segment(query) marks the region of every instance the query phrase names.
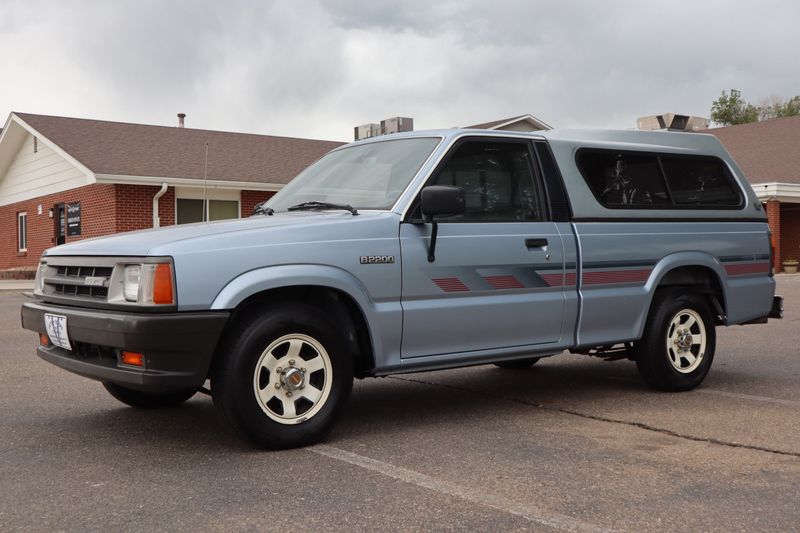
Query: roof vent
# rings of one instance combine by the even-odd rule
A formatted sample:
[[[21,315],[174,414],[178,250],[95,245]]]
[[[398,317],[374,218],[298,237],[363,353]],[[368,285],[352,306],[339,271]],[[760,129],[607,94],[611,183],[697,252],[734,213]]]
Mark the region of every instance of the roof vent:
[[[178,127],[180,128],[184,128],[186,114],[184,113],[179,113],[177,114],[178,120]]]

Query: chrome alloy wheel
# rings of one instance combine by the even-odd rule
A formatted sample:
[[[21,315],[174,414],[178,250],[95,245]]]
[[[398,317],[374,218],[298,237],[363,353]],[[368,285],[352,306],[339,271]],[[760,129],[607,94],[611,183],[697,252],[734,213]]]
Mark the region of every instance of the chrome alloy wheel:
[[[282,336],[271,343],[260,356],[255,367],[253,384],[256,397],[261,408],[271,419],[282,424],[291,425],[303,422],[314,416],[325,404],[332,388],[332,366],[330,356],[322,345],[312,337],[303,334],[295,333]]]
[[[672,366],[676,371],[686,374],[691,373],[702,363],[706,348],[706,328],[701,316],[695,311],[691,309],[683,309],[675,314],[670,322],[667,333],[666,346],[669,359]]]

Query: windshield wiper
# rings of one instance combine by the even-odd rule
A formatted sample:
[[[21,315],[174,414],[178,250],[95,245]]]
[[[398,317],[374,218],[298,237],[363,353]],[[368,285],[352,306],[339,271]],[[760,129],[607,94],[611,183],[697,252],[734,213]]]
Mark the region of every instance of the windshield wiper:
[[[266,206],[266,201],[258,203],[254,207],[252,213],[253,215],[260,214],[265,214],[271,217],[274,213],[274,210],[271,208]]]
[[[339,209],[349,211],[353,216],[358,215],[357,209],[349,205],[315,201],[310,201],[308,202],[304,202],[287,208],[288,211],[310,210],[319,209]]]

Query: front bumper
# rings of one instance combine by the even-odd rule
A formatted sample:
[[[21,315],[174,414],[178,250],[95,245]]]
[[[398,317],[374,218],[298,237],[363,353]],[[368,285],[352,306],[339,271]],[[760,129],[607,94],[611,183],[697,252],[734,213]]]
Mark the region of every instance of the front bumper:
[[[206,378],[217,343],[229,317],[228,311],[169,313],[134,313],[87,309],[36,302],[25,302],[21,310],[22,327],[40,333],[45,333],[44,313],[67,316],[67,331],[73,350],[67,350],[51,345],[38,347],[37,354],[47,361],[76,374],[141,390],[158,391],[202,386]],[[145,368],[123,365],[120,360],[120,354],[122,350],[144,353]]]

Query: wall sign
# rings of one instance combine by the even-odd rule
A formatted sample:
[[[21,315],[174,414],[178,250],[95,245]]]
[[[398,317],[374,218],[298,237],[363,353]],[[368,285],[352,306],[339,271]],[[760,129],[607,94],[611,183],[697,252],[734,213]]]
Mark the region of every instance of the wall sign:
[[[66,204],[67,232],[67,236],[79,236],[81,233],[81,211],[80,202]]]

